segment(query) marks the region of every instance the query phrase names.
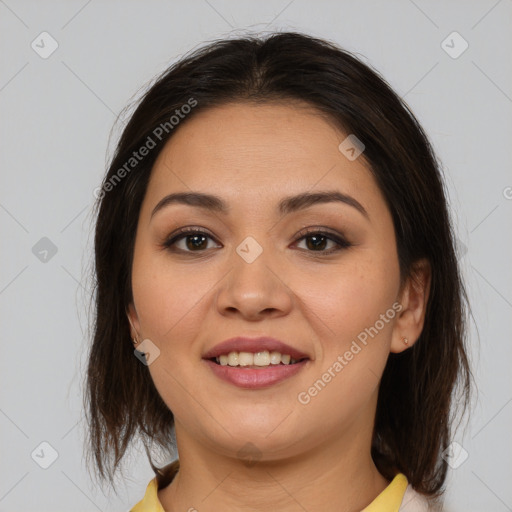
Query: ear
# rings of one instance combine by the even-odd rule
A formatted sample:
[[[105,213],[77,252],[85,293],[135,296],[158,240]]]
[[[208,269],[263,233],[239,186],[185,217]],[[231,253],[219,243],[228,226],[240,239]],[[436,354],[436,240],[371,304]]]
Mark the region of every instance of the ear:
[[[126,313],[128,320],[130,324],[130,334],[132,339],[136,339],[140,341],[140,324],[138,316],[134,305],[132,301],[128,306]]]
[[[413,345],[419,337],[423,328],[430,289],[431,279],[431,269],[429,261],[425,259],[421,259],[414,263],[410,274],[403,285],[398,299],[402,307],[400,312],[394,325],[390,352],[396,353],[400,353]],[[407,339],[408,343],[404,343],[404,338]]]

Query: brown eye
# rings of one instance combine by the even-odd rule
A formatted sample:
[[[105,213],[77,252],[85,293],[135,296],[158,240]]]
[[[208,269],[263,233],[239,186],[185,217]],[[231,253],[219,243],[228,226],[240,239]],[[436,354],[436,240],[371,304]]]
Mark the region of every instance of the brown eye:
[[[330,232],[314,230],[309,230],[300,234],[302,235],[298,240],[305,240],[307,250],[311,252],[316,252],[328,254],[348,248],[352,245],[342,237],[334,234]],[[325,250],[328,242],[332,242],[335,246],[333,249]]]
[[[177,234],[173,235],[167,240],[165,241],[163,245],[166,249],[187,252],[202,252],[209,248],[208,245],[208,239],[214,240],[208,232],[194,228],[182,228]],[[184,241],[179,247],[178,243]]]

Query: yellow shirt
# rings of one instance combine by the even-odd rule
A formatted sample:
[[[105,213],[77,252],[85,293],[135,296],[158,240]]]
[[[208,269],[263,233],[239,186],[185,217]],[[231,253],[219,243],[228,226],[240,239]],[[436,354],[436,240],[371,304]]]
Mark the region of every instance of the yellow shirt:
[[[391,482],[362,512],[398,512],[408,483],[407,479],[404,474],[398,473]],[[129,512],[165,512],[157,496],[158,486],[156,476],[148,484],[144,498],[133,507]]]

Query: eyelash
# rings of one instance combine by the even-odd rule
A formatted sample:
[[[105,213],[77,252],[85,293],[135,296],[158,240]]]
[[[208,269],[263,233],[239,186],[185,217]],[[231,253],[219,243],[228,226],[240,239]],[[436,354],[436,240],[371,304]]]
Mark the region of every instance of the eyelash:
[[[316,251],[304,249],[306,252],[317,253],[320,255],[329,255],[341,251],[350,247],[353,245],[344,238],[331,232],[322,230],[317,228],[309,228],[300,232],[299,233],[296,242],[300,241],[313,235],[318,235],[336,243],[339,247],[328,250]],[[191,253],[189,254],[205,252],[207,250],[192,251],[172,248],[179,241],[193,235],[203,235],[215,241],[214,237],[209,232],[193,227],[186,227],[182,228],[163,243],[162,247],[172,252]]]

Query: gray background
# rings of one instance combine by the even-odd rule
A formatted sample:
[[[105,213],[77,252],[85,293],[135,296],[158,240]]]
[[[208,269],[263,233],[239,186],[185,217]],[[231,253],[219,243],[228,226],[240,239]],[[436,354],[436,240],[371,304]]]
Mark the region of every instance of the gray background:
[[[119,495],[104,495],[88,475],[83,459],[82,383],[87,345],[87,273],[91,255],[91,209],[94,191],[102,178],[109,149],[109,134],[118,113],[150,79],[185,52],[207,40],[253,30],[293,29],[332,39],[378,69],[409,104],[431,138],[444,167],[460,244],[460,256],[473,306],[474,322],[470,331],[479,393],[469,425],[454,438],[468,453],[466,461],[453,456],[447,496],[450,511],[512,511],[511,460],[512,391],[511,378],[512,238],[512,175],[510,171],[512,132],[512,61],[511,57],[512,1],[333,1],[277,0],[264,2],[223,0],[165,1],[0,1],[1,75],[0,81],[1,131],[0,225],[2,236],[0,268],[1,354],[0,363],[0,511],[123,511],[140,500],[153,474],[140,447],[130,453]],[[39,54],[52,48],[50,39],[40,33],[47,31],[59,46],[47,59]],[[48,442],[59,455],[53,462],[51,448],[41,442]],[[465,42],[470,46],[455,59]]]

